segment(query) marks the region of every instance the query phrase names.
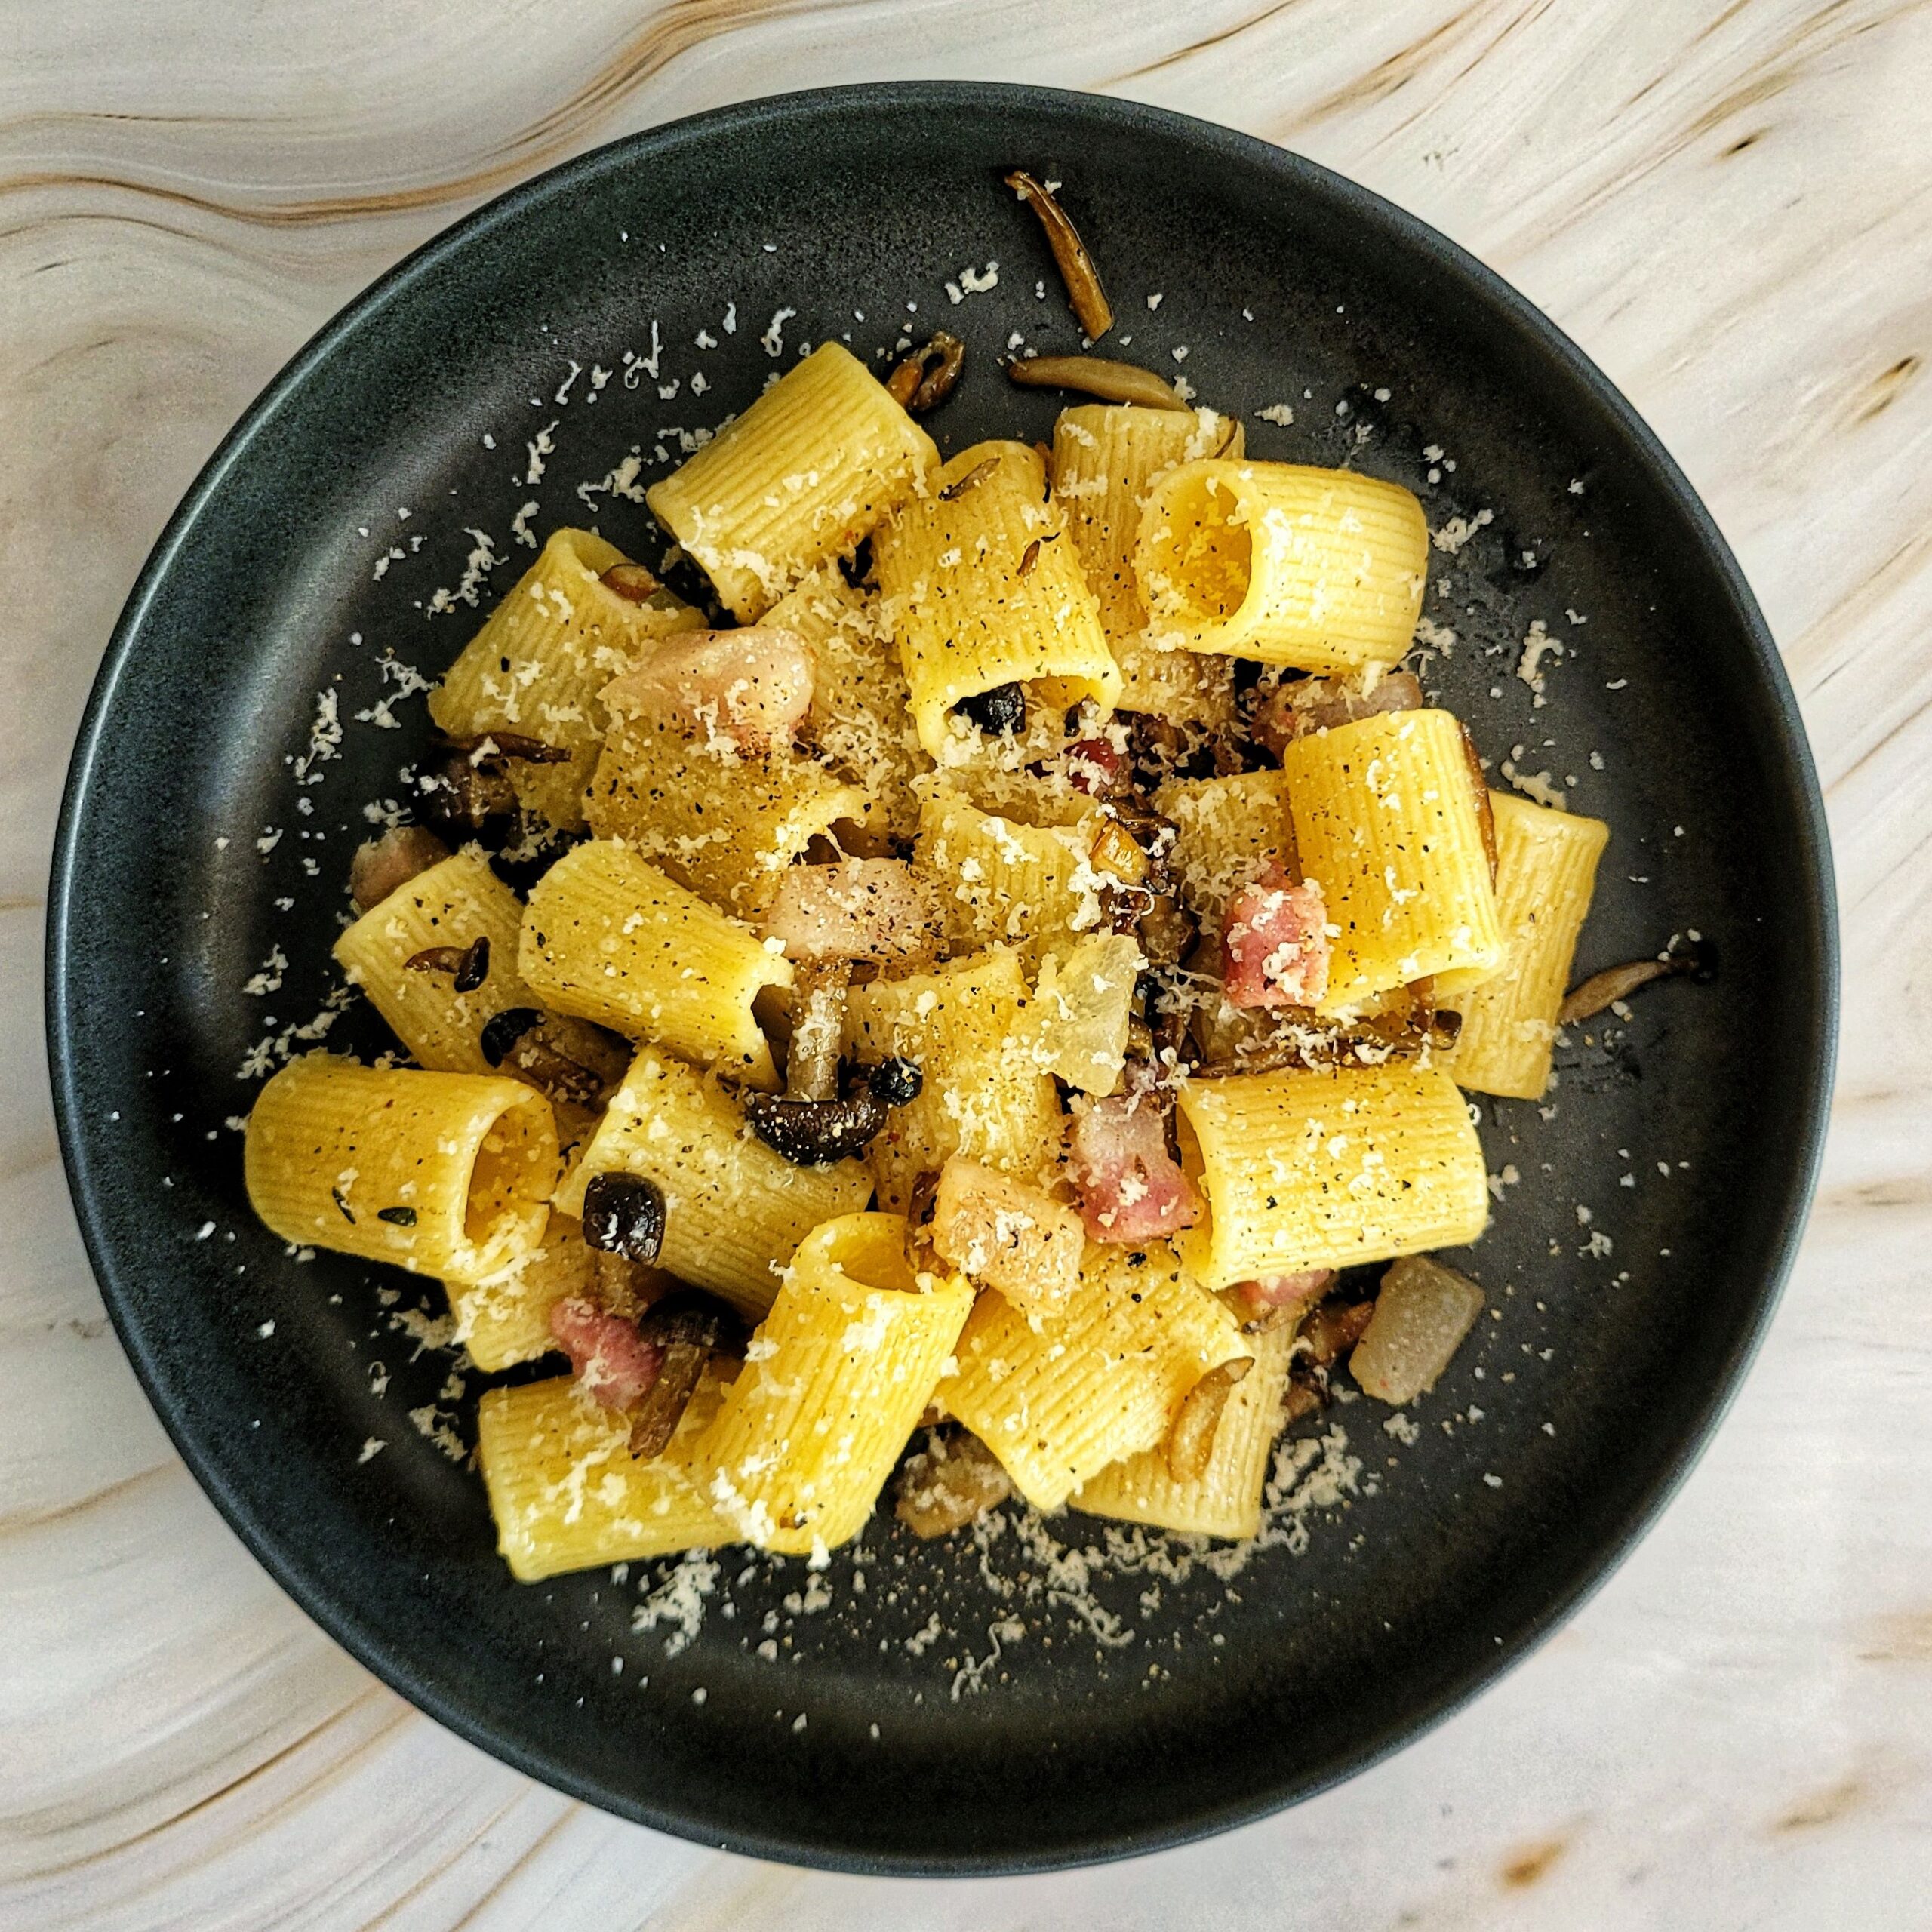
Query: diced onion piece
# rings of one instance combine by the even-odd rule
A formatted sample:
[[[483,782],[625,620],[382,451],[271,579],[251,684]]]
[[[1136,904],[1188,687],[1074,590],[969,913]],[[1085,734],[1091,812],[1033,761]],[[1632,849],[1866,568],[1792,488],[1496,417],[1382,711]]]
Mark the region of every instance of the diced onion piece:
[[[1485,1303],[1481,1291],[1472,1281],[1426,1255],[1399,1260],[1385,1273],[1371,1319],[1350,1358],[1350,1371],[1367,1394],[1398,1406],[1432,1389],[1481,1312]]]
[[[924,1231],[936,1252],[950,1266],[998,1292],[1023,1312],[1049,1312],[1063,1306],[1078,1284],[1085,1235],[1080,1216],[1041,1191],[976,1161],[955,1155],[947,1160],[940,1174],[931,1222]]]

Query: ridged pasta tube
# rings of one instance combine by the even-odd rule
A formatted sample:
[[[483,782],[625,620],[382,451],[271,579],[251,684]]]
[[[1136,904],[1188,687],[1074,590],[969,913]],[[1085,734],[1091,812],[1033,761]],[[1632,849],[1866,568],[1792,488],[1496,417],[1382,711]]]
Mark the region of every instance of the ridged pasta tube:
[[[877,829],[894,838],[910,838],[917,828],[919,801],[911,788],[912,779],[931,768],[931,761],[920,746],[909,708],[909,694],[893,638],[881,622],[876,599],[849,586],[835,569],[817,572],[765,614],[765,624],[790,629],[811,645],[817,665],[809,727],[814,742],[826,756],[861,783],[878,808]]]
[[[1057,506],[1047,498],[1044,469],[1038,451],[1026,443],[992,441],[970,446],[943,466],[931,494],[906,503],[877,534],[873,552],[884,614],[897,637],[919,739],[928,752],[944,763],[955,734],[974,728],[949,715],[962,700],[1017,681],[1038,702],[1062,711],[1088,700],[1110,711],[1118,700],[1121,676],[1108,650],[1097,609]]]
[[[1158,480],[1149,494],[1135,552],[1135,571],[1154,641],[1331,674],[1395,663],[1410,647],[1426,582],[1429,534],[1420,504],[1407,489],[1356,473],[1282,463],[1211,460],[1184,464]]]
[[[812,840],[841,821],[865,820],[870,803],[863,789],[819,762],[780,746],[760,754],[740,754],[688,737],[672,723],[653,717],[628,715],[614,721],[586,798],[589,825],[598,838],[620,839],[680,884],[728,912],[751,918],[768,904],[785,868],[802,855]]]
[[[778,1084],[770,1047],[752,1011],[752,1001],[764,986],[789,987],[794,969],[752,932],[614,841],[589,841],[559,858],[533,889],[521,924],[519,971],[539,1002],[641,1040],[656,1041],[701,1066],[768,1091]]]
[[[1089,1244],[1078,1287],[1059,1311],[1028,1317],[998,1294],[982,1296],[958,1344],[958,1374],[940,1385],[943,1406],[987,1444],[1026,1498],[1043,1511],[1056,1509],[1108,1465],[1156,1446],[1164,1437],[1175,1412],[1199,1378],[1223,1362],[1253,1354],[1226,1309],[1184,1275],[1171,1248],[1158,1241],[1142,1248]]]
[[[546,764],[512,760],[509,774],[523,805],[561,829],[574,830],[584,824],[583,798],[608,721],[597,694],[667,636],[702,626],[702,615],[666,590],[640,605],[619,595],[601,581],[602,573],[628,561],[623,552],[590,531],[558,530],[457,659],[428,701],[431,720],[445,733],[466,740],[500,730],[533,738],[570,754],[567,761]]]
[[[551,1105],[531,1088],[507,1078],[411,1069],[377,1069],[316,1052],[285,1066],[263,1089],[248,1120],[244,1175],[251,1205],[271,1230],[291,1242],[313,1244],[456,1281],[479,1280],[510,1265],[541,1241],[559,1156]]]
[[[1601,820],[1539,806],[1509,793],[1491,792],[1498,857],[1497,884],[1499,918],[1508,952],[1502,970],[1479,986],[1451,1001],[1460,1011],[1463,1024],[1454,1049],[1442,1063],[1462,1087],[1492,1094],[1530,1100],[1540,1098],[1548,1083],[1558,1014],[1567,988],[1579,935],[1589,909],[1598,861],[1609,837],[1609,827]]]
[[[974,1291],[960,1276],[916,1274],[906,1258],[906,1223],[897,1214],[844,1216],[816,1229],[799,1246],[778,1295],[748,1350],[746,1369],[726,1395],[718,1419],[697,1445],[696,1466],[709,1501],[744,1539],[765,1549],[798,1555],[837,1546],[858,1534],[931,1395],[974,1304]]]
[[[840,344],[828,342],[798,363],[680,467],[645,493],[650,510],[710,577],[723,601],[740,622],[753,622],[812,571],[854,549],[897,504],[921,488],[939,460],[934,443],[860,361]]]
[[[1212,934],[1220,934],[1231,901],[1272,866],[1292,877],[1297,875],[1298,862],[1288,801],[1287,774],[1278,768],[1213,778],[1169,781],[1155,794],[1156,809],[1174,822],[1177,832],[1171,858],[1184,902]]]
[[[731,1543],[736,1534],[712,1509],[690,1469],[693,1449],[718,1412],[721,1386],[708,1371],[694,1393],[669,1446],[654,1459],[635,1460],[629,1452],[630,1418],[598,1405],[568,1376],[485,1392],[478,1413],[478,1458],[497,1530],[499,1550],[518,1580],[528,1583],[558,1574]]]
[[[845,1038],[848,1051],[867,1065],[896,1057],[910,1060],[922,1071],[922,1089],[909,1104],[894,1109],[884,1130],[872,1141],[867,1155],[884,1208],[903,1213],[920,1174],[939,1170],[956,1152],[1024,1180],[1039,1177],[1058,1164],[1063,1124],[1054,1084],[1040,1065],[1029,987],[1017,956],[1005,949],[995,949],[935,970],[854,988],[848,998]]]
[[[1342,1012],[1380,992],[1451,970],[1497,968],[1505,951],[1460,724],[1446,711],[1426,709],[1385,714],[1296,740],[1284,749],[1282,765],[1301,870],[1322,889],[1331,936],[1331,974],[1321,1011]]]
[[[580,1223],[553,1210],[545,1227],[541,1244],[497,1273],[476,1282],[445,1282],[457,1341],[463,1345],[478,1370],[491,1374],[547,1355],[558,1346],[549,1331],[549,1310],[567,1297],[593,1294],[597,1286],[594,1255],[583,1240]]]
[[[482,1029],[493,1014],[509,1008],[537,1004],[518,976],[517,960],[523,905],[478,854],[465,851],[436,863],[396,890],[340,934],[333,955],[420,1066],[432,1070],[486,1074],[493,1071],[480,1046]],[[452,971],[408,968],[408,960],[432,948],[468,949],[478,938],[489,940],[489,971],[478,988],[458,993]]]
[[[1264,1493],[1275,1440],[1281,1431],[1294,1330],[1284,1324],[1251,1337],[1254,1367],[1232,1389],[1222,1411],[1207,1467],[1192,1481],[1176,1479],[1161,1444],[1112,1464],[1088,1481],[1069,1500],[1070,1506],[1082,1512],[1184,1533],[1235,1540],[1254,1537],[1261,1528]]]
[[[1234,715],[1232,666],[1225,660],[1180,649],[1160,649],[1144,636],[1147,621],[1134,571],[1133,556],[1146,495],[1155,480],[1182,463],[1218,457],[1239,460],[1244,454],[1244,432],[1241,421],[1204,408],[1189,412],[1126,405],[1081,405],[1063,410],[1055,423],[1052,466],[1054,494],[1097,605],[1109,648],[1122,675],[1118,708],[1156,715],[1177,724],[1231,725]]]
[[[1178,1091],[1179,1127],[1183,1164],[1204,1198],[1208,1211],[1177,1240],[1182,1257],[1195,1278],[1214,1291],[1269,1275],[1347,1266],[1474,1241],[1487,1224],[1489,1199],[1481,1146],[1460,1094],[1446,1072],[1394,1061],[1380,1066],[1287,1070],[1190,1080]]]

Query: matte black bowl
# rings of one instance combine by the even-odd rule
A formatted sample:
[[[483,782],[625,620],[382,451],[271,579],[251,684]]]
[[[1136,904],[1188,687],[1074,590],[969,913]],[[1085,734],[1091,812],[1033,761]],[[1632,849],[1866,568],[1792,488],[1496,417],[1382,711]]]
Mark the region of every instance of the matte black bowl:
[[[1606,1574],[1678,1481],[1743,1371],[1794,1248],[1817,1158],[1832,1057],[1835,940],[1824,822],[1796,711],[1764,623],[1709,517],[1628,404],[1535,309],[1435,233],[1306,161],[1223,130],[1120,101],[989,86],[887,85],[764,100],[662,128],[589,155],[480,211],[386,277],[294,360],[214,458],[156,547],[109,650],[73,760],[53,881],[48,961],[51,1044],[63,1141],[85,1238],[125,1346],[185,1460],[263,1563],[333,1636],[427,1712],[532,1775],[633,1819],[737,1850],[850,1869],[936,1873],[1039,1869],[1171,1845],[1307,1796],[1407,1740],[1526,1653]],[[1614,828],[1581,964],[1646,954],[1694,928],[1716,943],[1720,980],[1644,995],[1630,1021],[1571,1041],[1549,1106],[1484,1105],[1491,1164],[1520,1171],[1471,1260],[1494,1309],[1402,1444],[1367,1403],[1335,1412],[1364,1463],[1360,1493],[1306,1518],[1307,1546],[1260,1552],[1229,1593],[1202,1571],[1143,1600],[1145,1573],[1094,1583],[1110,1644],[1004,1540],[992,1571],[1023,1579],[1003,1601],[958,1545],[918,1546],[882,1515],[866,1539],[863,1595],[841,1552],[816,1616],[803,1569],[733,1558],[694,1641],[631,1629],[644,1574],[516,1587],[497,1560],[480,1486],[405,1419],[437,1402],[450,1364],[390,1325],[423,1285],[332,1256],[297,1265],[248,1213],[235,1134],[251,1043],[309,1020],[334,980],[327,958],[351,849],[428,733],[401,664],[438,673],[528,556],[509,537],[524,503],[538,529],[595,518],[620,544],[657,555],[641,504],[595,484],[637,446],[646,478],[677,460],[678,436],[740,408],[807,342],[845,334],[863,355],[940,324],[968,340],[969,376],[931,425],[948,449],[988,432],[1044,437],[1060,398],[1014,392],[994,371],[1014,332],[1044,350],[1077,342],[1033,220],[998,183],[1014,163],[1061,180],[1118,306],[1120,346],[1248,417],[1255,454],[1354,463],[1417,488],[1435,526],[1491,512],[1459,550],[1438,549],[1428,614],[1459,638],[1429,673],[1495,761],[1549,780]],[[425,611],[463,577],[479,530],[505,557],[471,608]],[[1515,674],[1534,620],[1568,653],[1545,662],[1546,705]],[[325,688],[348,728],[338,754],[300,769]],[[381,1028],[352,1010],[327,1041],[378,1051]],[[401,729],[353,722],[388,696]],[[1081,1546],[1101,1527],[1075,1518],[1054,1533]],[[526,448],[554,423],[540,480]],[[466,1431],[475,1386],[444,1409]]]

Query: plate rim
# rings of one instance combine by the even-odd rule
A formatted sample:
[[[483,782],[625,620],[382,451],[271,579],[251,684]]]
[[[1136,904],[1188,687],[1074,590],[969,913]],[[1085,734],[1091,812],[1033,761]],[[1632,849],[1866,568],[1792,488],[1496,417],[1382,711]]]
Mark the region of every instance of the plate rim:
[[[657,125],[597,146],[518,183],[441,229],[350,299],[294,352],[222,438],[170,516],[137,576],[104,651],[74,743],[57,823],[49,883],[43,989],[51,1094],[63,1172],[92,1275],[142,1391],[195,1481],[248,1549],[299,1609],[389,1687],[445,1728],[523,1774],[608,1813],[711,1848],[836,1872],[909,1877],[1012,1876],[1066,1869],[1177,1847],[1273,1815],[1355,1777],[1432,1731],[1515,1669],[1595,1595],[1654,1524],[1709,1447],[1764,1340],[1794,1263],[1817,1186],[1835,1074],[1841,992],[1840,940],[1834,867],[1823,796],[1796,698],[1767,621],[1712,515],[1644,418],[1583,349],[1534,303],[1452,238],[1369,189],[1287,148],[1200,118],[1114,96],[1001,82],[903,80],[848,84],[756,97]],[[1817,968],[1806,1016],[1816,1040],[1792,1171],[1755,1302],[1684,1425],[1671,1460],[1627,1506],[1564,1587],[1402,1719],[1385,1725],[1315,1774],[1195,1810],[1162,1826],[1070,1834],[1050,1847],[906,1855],[764,1830],[724,1830],[614,1792],[454,1697],[396,1658],[385,1638],[281,1553],[274,1526],[252,1510],[166,1394],[160,1354],[122,1303],[119,1266],[99,1214],[93,1167],[113,1157],[92,1147],[69,1042],[77,1021],[67,971],[78,878],[79,835],[121,677],[183,547],[221,494],[229,472],[272,417],[366,321],[478,238],[588,178],[639,166],[669,149],[724,136],[753,137],[774,123],[869,110],[953,113],[988,109],[1072,125],[1098,120],[1129,134],[1157,134],[1325,201],[1462,282],[1477,303],[1501,309],[1608,414],[1714,571],[1770,708],[1770,728],[1758,741],[1794,795],[1807,928],[1800,936]]]

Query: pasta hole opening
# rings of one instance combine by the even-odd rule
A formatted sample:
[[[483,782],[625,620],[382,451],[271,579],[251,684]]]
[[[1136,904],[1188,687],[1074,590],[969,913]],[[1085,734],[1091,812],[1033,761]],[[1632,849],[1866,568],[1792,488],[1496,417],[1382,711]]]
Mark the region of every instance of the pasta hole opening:
[[[497,1117],[485,1134],[472,1165],[464,1207],[464,1238],[472,1246],[485,1248],[509,1233],[515,1225],[540,1213],[556,1179],[556,1140],[547,1104],[534,1095],[531,1103],[515,1103]]]
[[[826,1262],[857,1290],[917,1294],[919,1280],[906,1254],[906,1218],[894,1214],[866,1213],[841,1217],[813,1232],[794,1257],[795,1269],[807,1257],[808,1251],[815,1247]]]
[[[1241,498],[1220,479],[1211,475],[1179,478],[1164,492],[1165,513],[1153,541],[1149,588],[1161,616],[1180,624],[1203,626],[1227,622],[1240,611],[1249,595],[1253,561],[1252,544]]]

